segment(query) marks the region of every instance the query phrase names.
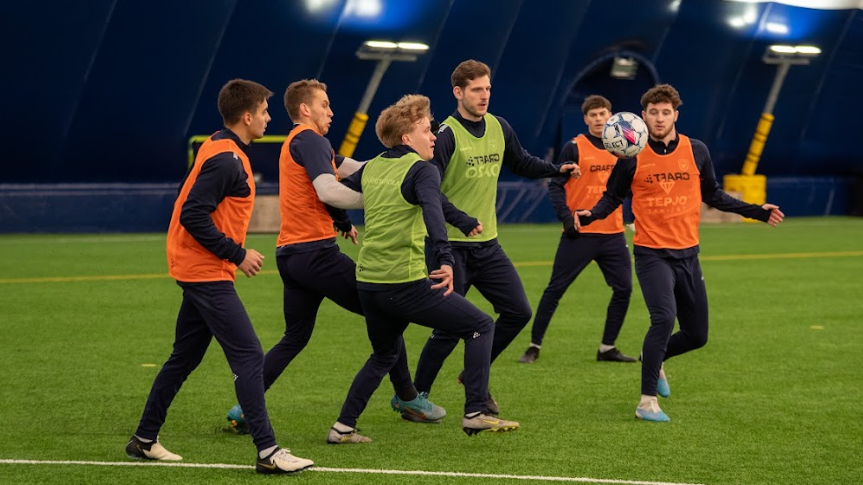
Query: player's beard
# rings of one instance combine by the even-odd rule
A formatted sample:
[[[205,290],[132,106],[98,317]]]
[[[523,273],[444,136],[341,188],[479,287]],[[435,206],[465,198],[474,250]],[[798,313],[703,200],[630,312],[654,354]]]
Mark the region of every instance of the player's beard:
[[[649,134],[652,138],[657,140],[661,140],[668,136],[671,132],[673,128],[673,125],[665,127],[662,132],[658,132],[654,129],[648,128]]]
[[[483,117],[485,113],[482,113],[478,112],[476,108],[468,105],[467,104],[463,104],[464,109],[471,115],[478,118],[482,118]]]

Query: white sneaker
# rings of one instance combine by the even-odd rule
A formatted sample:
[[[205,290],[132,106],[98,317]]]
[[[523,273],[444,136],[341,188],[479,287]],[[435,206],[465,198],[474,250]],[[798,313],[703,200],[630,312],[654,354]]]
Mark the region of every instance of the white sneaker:
[[[256,472],[263,474],[295,474],[314,465],[313,461],[291,455],[288,449],[277,448],[274,452],[267,457],[256,461]]]
[[[166,461],[181,461],[182,457],[169,451],[156,441],[145,443],[133,435],[127,444],[125,450],[128,456],[133,459],[142,459]]]
[[[359,434],[355,428],[344,432],[338,430],[334,427],[331,427],[328,433],[327,440],[327,444],[343,444],[366,443],[373,442],[370,438]]]
[[[464,432],[471,436],[483,431],[500,432],[514,431],[520,427],[520,422],[504,420],[492,415],[481,413],[471,418],[463,417],[462,425]]]

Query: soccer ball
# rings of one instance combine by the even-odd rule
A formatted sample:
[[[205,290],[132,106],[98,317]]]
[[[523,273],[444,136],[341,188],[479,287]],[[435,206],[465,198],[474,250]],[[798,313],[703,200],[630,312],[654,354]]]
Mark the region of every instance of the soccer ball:
[[[648,138],[648,130],[644,121],[638,116],[630,112],[619,112],[610,117],[603,128],[602,135],[603,146],[611,153],[620,158],[631,158],[636,156],[646,145]]]

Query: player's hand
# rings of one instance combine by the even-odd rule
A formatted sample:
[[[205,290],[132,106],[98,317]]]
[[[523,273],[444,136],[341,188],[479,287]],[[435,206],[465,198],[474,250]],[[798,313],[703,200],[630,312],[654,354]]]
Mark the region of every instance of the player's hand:
[[[253,249],[247,249],[245,258],[241,264],[238,267],[246,276],[250,278],[260,272],[263,262],[264,256],[255,250]]]
[[[560,173],[564,173],[569,172],[571,177],[578,178],[581,176],[581,171],[579,165],[575,163],[567,163],[560,166]]]
[[[590,217],[592,214],[590,210],[577,210],[574,215],[575,226],[579,231],[582,227],[580,220],[581,217]]]
[[[478,223],[476,227],[468,234],[468,237],[470,237],[481,234],[483,232],[483,228],[482,224],[479,220]]]
[[[440,280],[440,282],[430,287],[434,290],[442,288],[447,288],[443,296],[447,296],[453,292],[453,274],[452,267],[448,265],[442,265],[439,269],[432,271],[429,276],[431,279]]]
[[[765,204],[761,207],[766,210],[771,210],[770,215],[767,223],[772,226],[775,227],[784,220],[784,213],[780,211],[778,206],[773,204]]]
[[[357,229],[352,224],[350,231],[342,231],[341,234],[345,239],[350,239],[354,245],[358,245],[358,238],[357,240],[358,234]]]

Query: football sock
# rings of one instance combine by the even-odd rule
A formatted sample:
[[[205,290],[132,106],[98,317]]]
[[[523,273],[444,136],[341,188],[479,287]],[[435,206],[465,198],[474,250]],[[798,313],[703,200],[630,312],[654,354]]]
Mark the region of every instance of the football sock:
[[[147,439],[143,438],[137,435],[135,435],[136,438],[143,443],[151,443],[155,440]]]
[[[342,433],[345,433],[350,432],[354,430],[354,428],[343,424],[337,421],[333,426],[333,428]]]
[[[599,348],[600,352],[606,352],[615,348],[615,347],[616,346],[612,345],[601,344]]]
[[[529,346],[529,347],[533,347],[539,349],[541,349],[541,345],[531,342]]]
[[[274,446],[267,448],[263,450],[259,451],[259,456],[262,460],[268,456],[274,452],[278,447],[279,446],[275,445]]]
[[[467,413],[463,416],[466,418],[471,419],[476,417],[482,413],[479,412],[475,412],[471,413]]]
[[[654,396],[642,395],[641,398],[640,402],[638,407],[643,408],[648,408],[652,402],[656,402],[658,397]]]
[[[396,393],[401,401],[411,401],[415,399],[419,395],[416,389],[413,385]]]

